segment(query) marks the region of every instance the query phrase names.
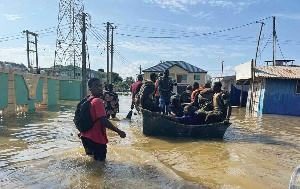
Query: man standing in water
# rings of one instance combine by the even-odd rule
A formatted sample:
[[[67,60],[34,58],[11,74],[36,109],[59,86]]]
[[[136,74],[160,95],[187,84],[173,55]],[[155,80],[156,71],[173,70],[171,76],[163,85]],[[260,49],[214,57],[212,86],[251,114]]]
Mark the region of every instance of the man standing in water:
[[[131,109],[133,109],[135,105],[135,97],[138,92],[139,92],[142,85],[143,77],[142,75],[138,75],[137,77],[137,81],[134,83],[132,85],[130,89],[132,96],[132,100]]]
[[[108,138],[107,140],[106,128],[107,128],[118,133],[121,138],[125,138],[127,134],[116,127],[106,118],[106,114],[103,101],[101,98],[103,94],[103,90],[99,78],[91,78],[88,82],[89,89],[91,93],[88,98],[93,98],[90,103],[90,112],[92,120],[95,122],[93,127],[85,133],[81,133],[80,136],[87,155],[94,155],[94,159],[100,161],[105,161],[106,157]]]

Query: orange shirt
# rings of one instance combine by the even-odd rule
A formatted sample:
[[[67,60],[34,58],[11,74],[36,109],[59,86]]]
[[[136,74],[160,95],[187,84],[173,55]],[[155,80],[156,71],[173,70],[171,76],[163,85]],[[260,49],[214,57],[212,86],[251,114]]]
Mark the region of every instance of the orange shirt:
[[[194,98],[197,92],[201,91],[205,88],[201,87],[199,87],[199,88],[193,91],[191,95],[191,102],[195,101],[194,100]]]
[[[158,84],[159,82],[160,81],[156,80],[155,85],[155,95],[153,96],[158,97],[160,96],[158,88]]]
[[[97,143],[102,144],[107,144],[108,142],[106,131],[106,128],[103,124],[102,126],[99,119],[90,130],[86,132],[81,134],[81,136],[88,138]],[[93,121],[95,121],[98,117],[102,117],[106,116],[105,108],[104,107],[104,103],[102,99],[98,98],[94,98],[91,102],[90,109],[91,116]],[[89,98],[91,98],[93,97],[91,94]]]

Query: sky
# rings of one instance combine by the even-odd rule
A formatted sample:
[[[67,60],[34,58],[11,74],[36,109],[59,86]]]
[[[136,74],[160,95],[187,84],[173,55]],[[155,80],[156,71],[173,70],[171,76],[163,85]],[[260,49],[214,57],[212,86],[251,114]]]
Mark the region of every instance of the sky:
[[[92,69],[96,70],[101,68],[106,70],[106,55],[105,42],[102,38],[106,36],[105,27],[103,23],[110,22],[116,27],[114,31],[114,40],[115,52],[113,69],[123,77],[134,76],[139,72],[139,66],[145,69],[155,65],[162,61],[184,61],[207,71],[212,76],[221,76],[221,62],[224,61],[224,75],[234,75],[234,67],[255,58],[258,38],[261,26],[260,21],[264,22],[256,65],[266,65],[264,61],[272,60],[273,54],[273,15],[276,19],[276,31],[277,35],[276,54],[276,59],[293,59],[295,64],[300,64],[300,0],[294,0],[155,0],[84,0],[84,10],[89,16],[89,26],[93,31],[87,31],[87,40],[90,64]],[[59,9],[59,0],[0,0],[0,61],[6,61],[27,64],[26,45],[26,39],[22,31],[27,30],[39,33],[38,40],[39,67],[48,67],[53,66],[56,46]],[[69,29],[64,26],[67,22],[63,20],[60,25],[66,33]]]

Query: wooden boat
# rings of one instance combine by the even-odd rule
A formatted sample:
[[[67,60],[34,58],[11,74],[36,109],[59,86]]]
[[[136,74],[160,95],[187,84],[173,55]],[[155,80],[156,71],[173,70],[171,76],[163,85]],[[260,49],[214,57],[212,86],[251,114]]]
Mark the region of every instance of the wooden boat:
[[[160,116],[154,117],[152,116],[150,111],[143,109],[141,110],[143,121],[142,119],[143,127],[143,134],[147,135],[148,136],[154,136],[177,137],[190,137],[194,138],[217,139],[222,139],[226,130],[230,125],[230,123],[227,124],[223,123],[219,123],[199,125],[186,125],[171,121],[164,118]]]

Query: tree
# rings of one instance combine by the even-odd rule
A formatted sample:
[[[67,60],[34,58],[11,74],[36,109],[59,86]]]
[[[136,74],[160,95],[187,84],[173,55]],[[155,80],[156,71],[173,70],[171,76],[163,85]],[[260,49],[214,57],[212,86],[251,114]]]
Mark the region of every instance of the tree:
[[[123,80],[123,78],[118,75],[120,74],[116,73],[112,73],[112,83],[116,83],[124,81]]]

